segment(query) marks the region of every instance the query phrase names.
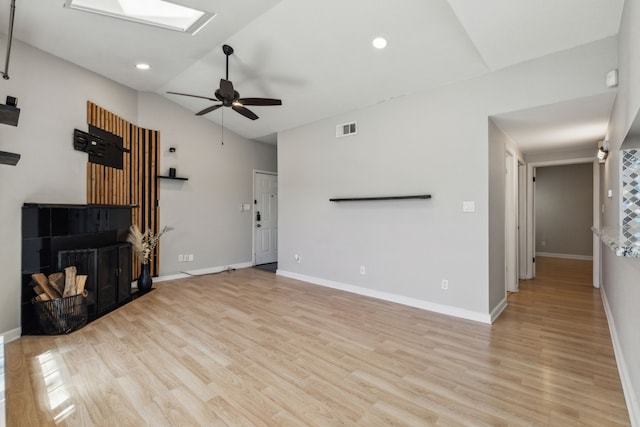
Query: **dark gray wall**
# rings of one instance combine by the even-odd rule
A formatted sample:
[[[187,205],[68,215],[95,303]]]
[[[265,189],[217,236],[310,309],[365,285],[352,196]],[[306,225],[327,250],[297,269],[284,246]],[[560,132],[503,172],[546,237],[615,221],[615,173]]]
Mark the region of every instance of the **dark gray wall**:
[[[536,169],[535,202],[536,234],[536,252],[584,256],[592,256],[592,233],[591,228],[593,224],[593,164],[589,163],[542,167]]]

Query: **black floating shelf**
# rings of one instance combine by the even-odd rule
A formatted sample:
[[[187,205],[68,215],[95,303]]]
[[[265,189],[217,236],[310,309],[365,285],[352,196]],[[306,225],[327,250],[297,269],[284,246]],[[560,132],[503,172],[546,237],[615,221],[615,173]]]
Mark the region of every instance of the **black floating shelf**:
[[[19,154],[2,151],[0,151],[0,164],[5,164],[15,166],[18,162],[22,156]]]
[[[396,196],[374,197],[362,197],[340,198],[331,198],[329,202],[340,202],[363,201],[373,201],[396,200],[402,200],[431,199],[431,195],[411,195],[407,196]]]
[[[176,177],[166,176],[158,175],[157,177],[162,179],[179,180],[184,181],[186,181],[190,178],[182,177]]]

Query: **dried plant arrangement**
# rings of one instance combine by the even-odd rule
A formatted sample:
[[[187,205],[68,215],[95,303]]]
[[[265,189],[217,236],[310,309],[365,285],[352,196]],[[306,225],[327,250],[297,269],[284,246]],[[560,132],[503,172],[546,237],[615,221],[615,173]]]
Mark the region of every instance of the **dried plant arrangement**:
[[[140,230],[137,225],[132,225],[129,230],[129,234],[127,239],[132,245],[133,250],[140,259],[142,264],[148,264],[153,252],[157,245],[161,236],[167,232],[173,230],[173,227],[166,226],[157,234],[155,236],[149,228],[143,234]]]

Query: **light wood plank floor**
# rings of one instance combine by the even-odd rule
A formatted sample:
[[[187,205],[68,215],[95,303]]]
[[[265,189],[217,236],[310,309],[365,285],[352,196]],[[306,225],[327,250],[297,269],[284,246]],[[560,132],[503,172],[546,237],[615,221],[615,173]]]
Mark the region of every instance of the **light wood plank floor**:
[[[7,345],[6,352],[8,426],[270,426],[274,425],[311,426],[353,425],[372,426],[484,425],[593,426],[629,425],[628,418],[599,292],[581,281],[542,274],[537,280],[520,283],[521,292],[510,295],[508,308],[493,326],[485,325],[294,281],[255,268],[159,283],[155,291],[68,336],[22,338]],[[544,272],[544,260],[539,260],[538,270]]]

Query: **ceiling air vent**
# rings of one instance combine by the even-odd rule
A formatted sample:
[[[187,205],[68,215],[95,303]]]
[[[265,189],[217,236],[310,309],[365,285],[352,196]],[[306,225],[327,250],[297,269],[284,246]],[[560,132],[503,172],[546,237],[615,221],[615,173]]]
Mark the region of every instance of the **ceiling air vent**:
[[[356,128],[356,122],[352,122],[352,123],[341,124],[341,125],[336,126],[336,137],[342,137],[352,135],[357,133]]]

